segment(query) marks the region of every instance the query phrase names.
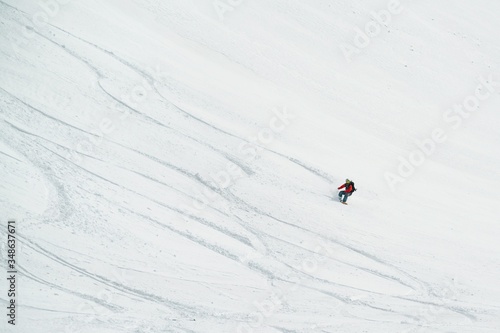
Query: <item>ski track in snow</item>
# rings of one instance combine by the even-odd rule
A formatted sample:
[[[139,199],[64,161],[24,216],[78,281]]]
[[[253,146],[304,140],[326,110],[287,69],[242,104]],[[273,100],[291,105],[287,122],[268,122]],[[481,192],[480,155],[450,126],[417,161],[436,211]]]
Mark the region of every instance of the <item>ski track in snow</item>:
[[[2,172],[8,172],[45,193],[32,193],[24,202],[2,197],[2,209],[9,207],[23,213],[18,227],[20,292],[20,332],[45,332],[70,328],[82,333],[97,330],[113,332],[237,332],[240,325],[253,323],[257,302],[267,301],[283,290],[279,306],[255,330],[259,332],[448,332],[445,325],[462,332],[494,332],[500,310],[491,300],[481,303],[474,297],[459,293],[446,297],[440,295],[443,281],[454,273],[428,273],[413,267],[426,260],[390,253],[398,250],[391,234],[384,245],[384,229],[358,240],[357,225],[376,230],[362,222],[373,218],[361,207],[372,203],[360,192],[348,210],[330,198],[329,189],[343,181],[345,175],[327,171],[332,165],[323,166],[303,152],[314,148],[309,137],[295,150],[291,144],[298,134],[282,134],[275,144],[252,143],[247,137],[262,128],[263,113],[239,115],[228,100],[215,106],[213,92],[219,83],[200,92],[193,69],[188,69],[197,44],[218,67],[238,65],[244,79],[259,75],[262,66],[226,53],[209,41],[202,45],[187,35],[191,28],[176,21],[170,26],[175,55],[186,52],[186,76],[181,78],[169,59],[162,64],[172,76],[157,78],[134,51],[128,51],[132,36],[124,36],[124,46],[109,38],[111,31],[88,40],[90,34],[62,18],[83,11],[81,15],[91,15],[85,4],[70,5],[41,30],[32,30],[28,54],[10,55],[12,39],[30,19],[33,5],[23,0],[18,6],[1,1],[4,36],[0,44],[3,55],[0,88],[2,145],[0,151]],[[96,130],[96,120],[87,122],[79,116],[88,109],[109,114],[109,105],[117,105],[129,115],[111,134],[102,136]],[[232,180],[228,187],[220,187],[210,176],[231,164],[243,173],[241,179]],[[142,104],[126,101],[127,87],[145,81],[150,89]],[[35,94],[46,84],[57,97],[67,98],[71,105],[61,110]],[[237,147],[249,143],[260,149],[259,159],[244,159]],[[84,139],[102,140],[83,153],[75,147]],[[293,60],[283,59],[275,73],[288,70],[293,74]],[[311,273],[303,268],[304,260],[314,258],[319,267]],[[158,52],[168,52],[168,45],[144,40],[147,47],[158,47]],[[307,85],[311,92],[327,88],[320,79]],[[102,6],[103,14],[94,13],[98,27],[112,3]],[[189,94],[199,95],[207,110],[188,98]],[[384,213],[373,212],[376,226],[384,222]],[[248,97],[238,102],[253,107],[259,104]],[[51,69],[51,58],[69,62]],[[127,4],[118,15],[125,15],[137,5]],[[313,245],[321,243],[330,249],[321,254]],[[137,20],[155,13],[143,8]],[[487,274],[499,273],[498,262]],[[7,238],[5,228],[0,228],[0,238]],[[261,98],[272,101],[273,91]],[[4,196],[9,188],[10,182],[1,189]],[[248,117],[258,125],[243,123]],[[80,155],[81,161],[73,161],[71,156]],[[195,208],[208,199],[204,209]],[[309,12],[322,13],[309,5]],[[114,19],[109,25],[121,28]],[[75,93],[84,99],[71,100]],[[374,136],[367,127],[366,138]],[[45,324],[44,315],[54,324]],[[387,230],[395,221],[387,220]],[[139,32],[154,26],[146,24]],[[83,67],[69,63],[71,58]],[[158,12],[169,10],[159,5]],[[90,76],[95,82],[82,81]],[[40,66],[40,73],[30,72]]]

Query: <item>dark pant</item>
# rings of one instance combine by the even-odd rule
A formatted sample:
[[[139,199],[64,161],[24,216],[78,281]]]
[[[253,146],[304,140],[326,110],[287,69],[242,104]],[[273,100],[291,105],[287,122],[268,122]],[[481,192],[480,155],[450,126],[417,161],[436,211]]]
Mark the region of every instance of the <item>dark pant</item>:
[[[350,196],[350,193],[346,193],[345,191],[341,191],[340,193],[339,191],[339,197],[340,201],[345,202],[347,201],[348,196]]]

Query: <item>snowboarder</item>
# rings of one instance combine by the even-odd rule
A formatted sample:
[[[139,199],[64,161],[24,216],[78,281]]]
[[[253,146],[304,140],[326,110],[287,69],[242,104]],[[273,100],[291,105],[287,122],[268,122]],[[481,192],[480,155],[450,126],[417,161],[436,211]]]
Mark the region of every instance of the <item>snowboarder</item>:
[[[344,190],[339,192],[338,196],[341,203],[346,204],[347,198],[352,195],[353,192],[356,191],[354,184],[355,183],[348,179],[346,179],[346,182],[337,189],[340,190],[344,188],[346,189]]]

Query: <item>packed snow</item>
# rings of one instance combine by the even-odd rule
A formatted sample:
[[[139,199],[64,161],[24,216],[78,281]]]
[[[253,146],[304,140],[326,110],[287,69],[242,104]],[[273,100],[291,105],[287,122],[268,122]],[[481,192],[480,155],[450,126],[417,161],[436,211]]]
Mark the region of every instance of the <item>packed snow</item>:
[[[2,332],[31,333],[45,332],[112,333],[200,332],[275,333],[500,332],[500,225],[499,221],[500,113],[500,5],[499,1],[311,0],[0,0],[0,240],[2,277],[0,287]],[[355,182],[357,190],[342,206],[336,193],[347,177]],[[9,264],[9,221],[15,221],[15,274]],[[9,294],[12,273],[15,277],[15,297]],[[8,306],[15,300],[14,317]]]

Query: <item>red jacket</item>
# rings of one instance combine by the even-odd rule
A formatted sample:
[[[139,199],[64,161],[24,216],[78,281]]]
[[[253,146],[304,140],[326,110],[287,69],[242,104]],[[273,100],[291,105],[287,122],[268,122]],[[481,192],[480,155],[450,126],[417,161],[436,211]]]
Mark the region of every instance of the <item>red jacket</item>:
[[[349,184],[346,183],[344,184],[338,188],[339,190],[343,188],[347,188],[345,190],[346,193],[351,193],[353,192],[353,188],[352,184],[349,183]]]

